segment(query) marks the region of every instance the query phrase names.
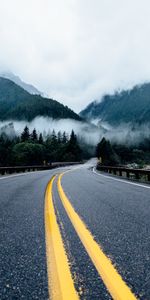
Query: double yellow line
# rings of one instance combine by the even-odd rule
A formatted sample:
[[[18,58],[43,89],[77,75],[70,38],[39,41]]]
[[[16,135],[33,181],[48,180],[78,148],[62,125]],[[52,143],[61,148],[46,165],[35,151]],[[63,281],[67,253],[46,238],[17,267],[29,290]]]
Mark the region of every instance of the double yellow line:
[[[65,250],[59,227],[57,222],[52,196],[52,187],[55,176],[49,183],[46,191],[45,214],[46,236],[47,262],[48,274],[48,278],[50,297],[53,300],[71,300],[80,299],[75,289],[73,280],[71,274],[69,263]],[[59,195],[66,212],[70,219],[78,235],[97,270],[113,299],[118,300],[135,300],[136,298],[119,274],[108,257],[105,255],[100,246],[94,239],[91,233],[86,226],[74,209],[67,197],[62,187],[61,182],[62,176],[65,174],[63,173],[59,175],[57,184]]]
[[[57,221],[53,202],[52,197],[52,187],[55,177],[53,177],[49,183],[47,187],[45,199],[45,218],[46,246],[47,260],[48,280],[48,284],[50,296],[50,299],[55,300],[74,300],[79,299],[76,291],[75,290],[74,285],[71,274],[67,257],[64,247],[59,227]]]

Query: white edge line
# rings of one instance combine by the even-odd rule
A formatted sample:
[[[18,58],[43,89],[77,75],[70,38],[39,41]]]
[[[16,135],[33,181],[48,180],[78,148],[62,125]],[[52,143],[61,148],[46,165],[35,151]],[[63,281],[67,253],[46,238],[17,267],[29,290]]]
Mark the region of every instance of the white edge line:
[[[121,179],[115,178],[110,176],[104,175],[100,173],[96,172],[95,167],[93,167],[93,173],[98,174],[96,175],[101,176],[112,180],[122,182],[123,183],[132,185],[148,189],[150,189],[150,186],[146,186],[141,184],[131,182]]]

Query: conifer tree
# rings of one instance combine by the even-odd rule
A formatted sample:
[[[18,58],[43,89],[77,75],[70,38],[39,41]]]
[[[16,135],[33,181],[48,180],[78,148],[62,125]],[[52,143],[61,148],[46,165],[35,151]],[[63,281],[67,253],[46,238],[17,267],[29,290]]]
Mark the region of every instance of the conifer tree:
[[[21,140],[22,142],[29,141],[30,137],[29,129],[26,125],[21,135]]]
[[[62,142],[62,135],[60,130],[57,135],[57,140],[59,144]]]
[[[35,128],[34,128],[31,134],[31,139],[33,142],[37,142],[38,138],[37,133]]]
[[[115,151],[114,150],[110,142],[104,138],[103,138],[100,143],[99,142],[96,148],[96,155],[99,160],[100,158],[101,163],[107,165],[115,165],[119,163],[119,158]]]
[[[39,140],[39,144],[43,144],[43,137],[42,133],[40,133],[39,138],[38,142]]]
[[[67,143],[67,139],[66,132],[64,130],[62,137],[62,143],[65,144]]]
[[[67,149],[68,153],[70,153],[72,158],[74,161],[78,161],[80,160],[82,156],[82,152],[77,140],[77,136],[75,134],[73,130],[72,130],[68,144]]]

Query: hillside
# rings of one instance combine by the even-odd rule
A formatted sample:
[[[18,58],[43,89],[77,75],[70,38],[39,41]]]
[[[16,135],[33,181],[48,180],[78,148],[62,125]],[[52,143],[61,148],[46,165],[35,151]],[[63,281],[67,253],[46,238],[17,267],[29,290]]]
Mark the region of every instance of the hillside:
[[[34,119],[35,117],[39,116],[50,117],[56,119],[65,119],[67,118],[81,121],[83,119],[80,117],[70,109],[62,104],[61,104],[55,100],[44,98],[39,95],[32,95],[16,84],[10,80],[5,78],[0,77],[0,120],[25,120],[30,121]]]
[[[43,93],[42,93],[36,88],[33,86],[34,85],[28,84],[23,81],[18,77],[20,76],[17,76],[11,72],[1,72],[0,74],[0,78],[1,77],[8,79],[12,81],[18,85],[31,94],[44,96]]]
[[[130,90],[124,91],[117,93],[113,95],[108,95],[104,96],[101,102],[95,101],[88,105],[82,112],[81,110],[80,116],[90,120],[97,119],[103,122],[107,122],[112,125],[118,125],[122,123],[128,123],[130,122],[134,124],[142,124],[150,122],[150,83],[137,86]]]

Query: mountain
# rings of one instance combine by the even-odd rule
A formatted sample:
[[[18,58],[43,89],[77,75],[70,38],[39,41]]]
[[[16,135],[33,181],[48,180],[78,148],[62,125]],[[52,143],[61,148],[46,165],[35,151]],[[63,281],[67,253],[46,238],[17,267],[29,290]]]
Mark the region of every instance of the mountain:
[[[30,121],[34,119],[35,117],[39,116],[50,117],[56,119],[68,119],[66,118],[77,120],[81,122],[82,118],[70,109],[57,101],[52,99],[45,98],[39,95],[32,95],[16,84],[12,81],[6,78],[0,77],[0,120],[4,121],[5,120],[25,120]]]
[[[116,93],[113,95],[106,95],[103,97],[101,102],[95,101],[89,104],[85,109],[80,112],[80,116],[89,120],[98,120],[102,122],[106,122],[112,125],[118,125],[122,123],[143,124],[150,123],[150,82],[142,85],[133,87],[133,89]]]
[[[24,82],[17,76],[11,72],[1,72],[0,74],[0,78],[1,77],[8,79],[12,81],[18,85],[31,94],[44,96],[44,94],[37,89],[32,85],[28,84]]]

